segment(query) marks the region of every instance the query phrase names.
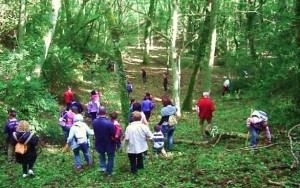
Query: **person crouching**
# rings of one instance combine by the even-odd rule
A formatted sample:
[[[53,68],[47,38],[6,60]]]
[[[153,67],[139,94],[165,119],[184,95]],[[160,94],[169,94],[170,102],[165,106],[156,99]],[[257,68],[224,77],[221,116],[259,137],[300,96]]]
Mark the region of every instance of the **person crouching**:
[[[271,135],[267,120],[268,120],[268,117],[266,113],[262,111],[255,110],[251,115],[251,117],[247,118],[247,120],[246,125],[249,130],[251,134],[250,145],[253,148],[255,148],[257,143],[257,139],[259,132],[263,130],[264,131],[266,132],[267,142],[269,145],[271,142]]]

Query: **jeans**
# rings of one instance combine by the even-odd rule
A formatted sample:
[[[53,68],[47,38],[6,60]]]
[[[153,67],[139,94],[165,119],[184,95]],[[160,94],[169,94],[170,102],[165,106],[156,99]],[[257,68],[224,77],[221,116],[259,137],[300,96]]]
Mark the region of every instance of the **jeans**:
[[[84,144],[79,144],[79,147],[78,147],[74,149],[73,150],[75,161],[76,168],[77,167],[81,167],[81,161],[79,151],[81,150],[83,153],[85,159],[88,164],[89,164],[91,160],[90,161],[90,156],[88,148],[89,148],[88,145],[88,143],[82,143]]]
[[[250,145],[251,146],[255,147],[256,145],[258,135],[260,131],[260,129],[256,128],[253,126],[251,126],[250,129],[251,134]]]
[[[142,169],[144,168],[143,161],[143,153],[135,154],[128,153],[128,155],[130,162],[131,167],[131,171],[133,174],[137,174],[136,173],[138,169]]]
[[[108,175],[112,175],[113,171],[114,164],[114,160],[115,152],[109,153],[107,153],[108,158],[107,160],[107,164],[106,161],[106,157],[105,152],[101,152],[99,153],[100,155],[100,169],[106,169],[107,176]]]
[[[23,174],[27,174],[28,172],[28,168],[32,170],[34,165],[34,162],[36,161],[30,161],[29,164],[22,164],[23,172]]]
[[[173,141],[173,135],[176,128],[176,126],[162,125],[162,129],[161,130],[165,138],[166,140],[167,138],[167,146],[168,150],[171,150],[172,149]]]
[[[67,141],[67,137],[68,138],[71,127],[72,126],[63,126],[62,128],[64,132],[65,141]]]

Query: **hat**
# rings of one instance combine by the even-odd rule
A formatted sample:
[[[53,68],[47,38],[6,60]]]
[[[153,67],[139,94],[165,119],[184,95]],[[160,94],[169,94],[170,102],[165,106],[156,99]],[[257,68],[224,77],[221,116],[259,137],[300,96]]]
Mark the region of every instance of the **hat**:
[[[203,92],[203,96],[209,96],[210,95],[209,92]]]
[[[265,112],[257,110],[254,110],[252,114],[251,115],[252,117],[255,116],[259,118],[264,121],[267,121],[268,120],[268,116]]]
[[[159,132],[161,129],[160,125],[155,125],[154,128],[155,132]]]
[[[83,116],[80,114],[76,114],[74,117],[74,122],[78,122],[79,121],[83,122]]]
[[[101,115],[105,115],[106,113],[106,107],[102,106],[99,108],[98,114]]]

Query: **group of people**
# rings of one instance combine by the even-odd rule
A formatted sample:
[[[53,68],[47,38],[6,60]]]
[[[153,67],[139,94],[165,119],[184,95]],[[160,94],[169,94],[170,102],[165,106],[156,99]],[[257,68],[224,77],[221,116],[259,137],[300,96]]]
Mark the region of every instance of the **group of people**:
[[[93,163],[89,153],[90,139],[91,135],[95,137],[95,150],[100,154],[100,167],[99,171],[104,172],[109,176],[111,176],[113,171],[115,152],[121,145],[125,145],[131,167],[131,173],[136,174],[138,169],[143,169],[143,158],[148,159],[149,157],[148,151],[149,147],[149,141],[153,142],[153,149],[156,157],[160,154],[166,156],[166,152],[164,148],[164,140],[167,139],[167,149],[171,151],[173,144],[173,135],[176,125],[168,126],[168,116],[176,114],[177,109],[176,108],[168,97],[164,97],[162,100],[163,107],[161,111],[161,120],[155,125],[153,134],[150,130],[149,123],[151,115],[151,111],[156,107],[154,101],[153,97],[150,93],[146,93],[141,103],[131,98],[130,109],[130,115],[128,121],[128,126],[123,134],[122,127],[117,120],[118,114],[114,111],[109,113],[110,119],[107,116],[107,110],[105,106],[101,106],[98,93],[92,90],[91,95],[91,100],[88,105],[87,109],[88,113],[94,113],[96,114],[91,116],[93,129],[90,129],[87,124],[83,122],[83,116],[78,111],[76,106],[66,104],[69,111],[74,116],[68,116],[70,120],[65,120],[72,123],[62,125],[64,131],[67,145],[70,145],[73,151],[75,160],[75,167],[78,169],[82,169],[82,165],[80,158],[79,151],[82,150],[87,165],[92,165]],[[65,92],[70,92],[70,89]]]
[[[118,121],[118,113],[114,111],[108,114],[105,106],[101,106],[100,101],[100,94],[93,90],[91,93],[91,98],[86,111],[91,115],[93,130],[86,124],[82,115],[83,111],[82,105],[74,99],[74,94],[69,87],[68,90],[64,93],[67,110],[61,114],[61,123],[64,133],[66,142],[71,148],[73,152],[75,161],[75,167],[82,170],[82,164],[79,153],[81,150],[88,166],[94,164],[90,156],[89,149],[91,142],[90,138],[94,135],[94,146],[100,157],[100,167],[99,171],[104,172],[109,176],[113,174],[115,151],[122,146],[126,147],[126,151],[129,159],[132,173],[136,174],[138,170],[144,168],[143,159],[147,159],[150,141],[154,144],[152,145],[155,155],[162,154],[166,156],[164,143],[167,143],[166,148],[168,151],[172,150],[173,144],[173,136],[176,129],[176,124],[171,124],[169,120],[172,115],[176,115],[177,110],[168,96],[161,99],[163,106],[161,110],[161,120],[153,127],[154,131],[151,132],[149,123],[151,116],[151,112],[155,107],[153,96],[147,92],[140,103],[131,98],[130,109],[130,116],[128,120],[128,124],[124,133]],[[4,132],[7,133],[8,149],[7,159],[11,161],[14,160],[13,155],[15,155],[16,161],[22,165],[23,171],[23,178],[34,174],[33,167],[37,157],[36,148],[40,138],[37,135],[30,133],[30,124],[26,121],[18,121],[16,117],[16,111],[10,110],[8,113],[9,120],[5,126]],[[202,97],[197,101],[197,108],[199,119],[200,130],[201,134],[209,136],[212,129],[212,120],[215,107],[209,92],[204,92]],[[262,130],[266,131],[266,135],[269,143],[271,142],[271,133],[267,122],[268,118],[267,114],[263,111],[255,110],[247,120],[246,125],[251,135],[250,146],[255,148],[257,144],[257,135]],[[14,153],[14,146],[18,143],[26,143],[29,147],[25,154]],[[204,128],[205,121],[207,121],[207,126]]]
[[[16,161],[22,165],[23,175],[24,178],[30,175],[34,176],[34,172],[33,170],[34,164],[37,158],[36,146],[38,145],[39,141],[39,137],[33,133],[30,132],[30,126],[28,122],[24,120],[20,121],[17,118],[17,112],[14,110],[9,110],[8,113],[8,119],[9,119],[6,123],[4,127],[4,131],[7,135],[7,160],[10,162],[14,161],[15,157]],[[18,143],[25,144],[27,147],[27,151],[23,154],[15,152],[15,147]]]
[[[164,91],[167,91],[168,89],[168,75],[169,74],[165,73],[163,75],[163,85]],[[133,86],[130,80],[128,80],[126,86],[127,91],[128,95],[129,97],[130,95],[133,91]],[[142,75],[142,80],[145,85],[147,82],[147,73],[145,69],[141,69]]]
[[[267,143],[271,143],[271,135],[270,130],[268,124],[268,115],[264,111],[258,110],[254,110],[249,118],[248,119],[247,117],[246,126],[248,130],[248,134],[251,133],[250,144],[251,148],[255,148],[257,144],[257,140],[258,134],[262,131],[266,131]],[[210,93],[208,92],[203,92],[203,97],[200,98],[197,103],[197,107],[196,109],[199,118],[200,132],[203,135],[205,132],[205,135],[210,136],[210,133],[212,129],[212,123],[213,113],[215,109],[214,103],[210,97]],[[204,130],[204,124],[205,120],[207,123],[207,125]]]

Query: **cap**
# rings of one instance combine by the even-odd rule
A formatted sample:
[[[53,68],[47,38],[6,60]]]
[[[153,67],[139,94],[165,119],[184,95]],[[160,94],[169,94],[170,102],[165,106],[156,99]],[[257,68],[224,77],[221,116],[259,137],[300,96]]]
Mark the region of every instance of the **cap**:
[[[78,122],[79,121],[83,122],[83,116],[80,114],[76,114],[74,117],[74,122]]]
[[[210,95],[209,92],[203,92],[203,96],[209,96]]]

